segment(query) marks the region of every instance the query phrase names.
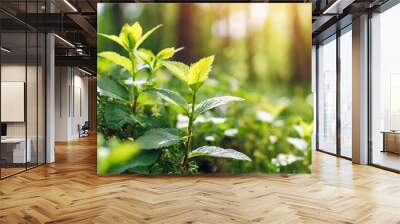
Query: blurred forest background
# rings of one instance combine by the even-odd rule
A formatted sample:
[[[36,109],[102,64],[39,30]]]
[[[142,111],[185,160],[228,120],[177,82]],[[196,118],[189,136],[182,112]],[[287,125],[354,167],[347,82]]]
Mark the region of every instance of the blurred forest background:
[[[235,77],[239,82],[246,81],[253,85],[259,85],[268,95],[272,94],[280,96],[305,95],[310,94],[311,74],[311,17],[309,13],[311,7],[307,4],[265,4],[261,3],[245,4],[213,4],[209,3],[193,4],[149,4],[99,4],[98,31],[107,34],[118,34],[123,24],[139,21],[146,31],[159,24],[163,24],[162,32],[156,32],[143,46],[155,52],[168,46],[185,47],[185,49],[177,55],[176,60],[189,63],[205,55],[215,54],[216,62],[219,72]],[[98,53],[107,50],[115,50],[124,53],[117,44],[110,42],[103,38],[98,39]]]
[[[165,3],[127,4],[107,3],[109,4],[98,4],[98,33],[118,35],[123,24],[139,21],[145,31],[159,24],[164,26],[153,34],[142,46],[155,52],[170,46],[183,47],[185,49],[177,53],[174,59],[189,64],[204,56],[215,55],[213,70],[208,81],[204,85],[204,96],[232,94],[246,99],[246,103],[230,106],[228,111],[217,111],[212,114],[207,114],[208,118],[228,115],[225,122],[202,122],[198,122],[201,130],[198,135],[203,137],[203,142],[238,148],[254,160],[251,164],[240,161],[213,161],[219,171],[228,172],[270,172],[301,173],[310,172],[311,158],[311,138],[313,126],[313,98],[311,94],[311,4],[267,4],[263,3],[241,4],[212,4],[208,3],[188,4]],[[104,38],[98,37],[97,42],[98,52],[114,51],[127,55],[120,46]],[[178,86],[180,82],[167,74],[160,74],[157,82],[172,86]],[[202,163],[206,167],[209,162],[199,161],[201,171]],[[179,127],[179,115],[177,120],[172,119]],[[210,131],[216,134],[210,135]]]

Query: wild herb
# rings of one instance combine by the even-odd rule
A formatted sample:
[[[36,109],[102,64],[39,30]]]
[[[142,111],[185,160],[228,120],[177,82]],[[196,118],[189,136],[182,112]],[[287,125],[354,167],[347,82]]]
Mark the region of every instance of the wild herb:
[[[99,173],[117,173],[128,172],[144,174],[155,173],[178,173],[185,174],[198,172],[196,162],[193,158],[201,156],[228,158],[239,160],[252,161],[249,157],[242,153],[233,149],[227,149],[217,146],[203,146],[193,149],[193,140],[196,129],[194,124],[196,119],[202,114],[217,107],[236,101],[243,101],[243,99],[235,96],[220,96],[206,99],[198,103],[198,93],[203,84],[207,80],[214,61],[214,56],[205,57],[189,66],[180,62],[170,60],[181,48],[175,49],[174,47],[166,48],[155,54],[150,50],[141,48],[142,43],[155,31],[162,26],[159,25],[144,33],[139,22],[132,25],[124,25],[119,35],[98,34],[117,43],[125,50],[126,56],[113,51],[100,52],[98,68],[99,72],[98,82],[99,92],[98,103],[100,107],[99,120],[104,123],[99,125],[103,134],[99,136],[99,142],[98,169]],[[185,133],[162,124],[166,119],[148,112],[146,105],[140,105],[140,97],[145,94],[157,96],[176,107],[188,117],[188,125]],[[158,87],[154,79],[157,72],[165,68],[182,81],[188,87],[190,94],[189,102],[179,93],[169,89]],[[139,73],[146,73],[146,78],[139,79]]]

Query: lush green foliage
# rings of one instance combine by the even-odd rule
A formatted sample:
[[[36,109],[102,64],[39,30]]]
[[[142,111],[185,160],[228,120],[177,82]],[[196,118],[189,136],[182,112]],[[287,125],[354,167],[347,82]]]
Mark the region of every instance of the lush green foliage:
[[[197,129],[194,124],[201,114],[234,101],[243,101],[242,97],[226,96],[209,98],[196,104],[199,97],[200,89],[208,78],[214,60],[214,56],[203,58],[189,66],[183,63],[169,60],[181,49],[166,48],[155,54],[148,49],[140,48],[141,45],[160,25],[143,34],[142,28],[138,22],[132,25],[124,24],[119,36],[102,34],[98,34],[118,44],[127,52],[128,57],[111,51],[100,52],[98,61],[99,73],[98,82],[99,92],[98,96],[99,138],[98,173],[119,173],[123,172],[145,174],[172,173],[179,173],[183,174],[199,172],[197,161],[193,158],[208,156],[246,161],[252,161],[249,157],[238,151],[215,146],[201,146],[193,151],[193,143]],[[170,89],[160,88],[156,80],[158,72],[165,68],[183,82],[187,86],[191,101],[188,102],[181,94]],[[178,116],[178,112],[188,118],[188,124],[185,131],[173,128],[171,124]],[[158,97],[167,102],[154,103]]]
[[[103,88],[98,100],[98,132],[103,134],[105,140],[102,146],[110,152],[115,145],[115,139],[132,143],[151,129],[178,129],[181,140],[179,144],[157,150],[140,150],[145,158],[151,158],[147,166],[136,163],[139,159],[129,163],[131,167],[119,172],[150,173],[181,173],[181,164],[186,152],[187,132],[192,99],[192,89],[186,84],[201,78],[190,73],[190,65],[186,64],[208,55],[216,55],[212,64],[212,70],[197,92],[196,105],[207,99],[229,95],[242,98],[246,100],[219,106],[203,113],[199,110],[212,103],[204,103],[202,107],[197,106],[197,112],[193,124],[192,152],[203,146],[215,146],[227,149],[236,149],[249,157],[253,161],[227,159],[210,156],[190,156],[187,173],[229,172],[234,173],[252,172],[273,173],[310,173],[311,157],[311,138],[313,116],[310,73],[311,47],[309,6],[298,4],[226,4],[220,5],[188,4],[126,4],[108,3],[99,6],[98,27],[99,32],[116,35],[110,38],[119,39],[121,28],[127,22],[141,21],[141,35],[132,35],[135,41],[146,32],[159,24],[164,24],[136,48],[134,57],[139,61],[135,65],[137,71],[133,82],[130,67],[126,68],[111,60],[98,56],[98,74],[123,86],[126,90],[115,88],[115,93]],[[98,52],[113,52],[130,59],[129,53],[125,48],[129,48],[105,37],[98,36],[97,41]],[[132,101],[135,95],[131,93],[132,82],[140,86],[136,112],[132,113]],[[109,114],[120,114],[124,118],[113,127],[113,117],[104,116],[106,107]],[[108,109],[110,103],[123,104],[124,108]],[[183,51],[169,46],[186,47]],[[191,70],[195,72],[201,66],[197,66]]]

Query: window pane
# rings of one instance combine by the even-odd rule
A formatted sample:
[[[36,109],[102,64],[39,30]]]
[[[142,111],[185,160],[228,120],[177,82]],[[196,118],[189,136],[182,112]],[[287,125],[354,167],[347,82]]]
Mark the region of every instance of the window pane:
[[[334,37],[333,40],[319,46],[318,51],[318,116],[318,145],[319,149],[327,152],[336,153],[336,42]]]
[[[38,60],[37,53],[37,33],[32,31],[28,31],[27,36],[28,60],[27,63],[27,82],[26,80],[27,88],[27,97],[26,101],[27,105],[27,139],[30,145],[30,149],[31,153],[29,154],[30,158],[27,164],[28,168],[33,167],[37,165],[37,103],[37,64]]]
[[[2,178],[25,170],[26,162],[30,162],[31,154],[30,141],[26,141],[25,99],[26,83],[26,34],[23,30],[22,32],[2,32],[1,37],[1,47],[8,50],[1,50],[2,57],[1,58],[1,123],[3,127],[1,145],[1,169]]]
[[[397,27],[400,20],[400,5],[397,5],[392,8],[380,14],[374,15],[372,19],[372,78],[371,83],[372,93],[371,106],[372,110],[371,117],[372,123],[371,127],[372,137],[372,155],[373,163],[382,166],[398,170],[400,170],[400,107],[399,103],[400,89],[400,67],[399,58],[400,46],[399,42],[400,38],[400,31]]]
[[[341,155],[351,158],[352,156],[352,34],[351,30],[341,35],[340,40],[340,109],[341,131]]]

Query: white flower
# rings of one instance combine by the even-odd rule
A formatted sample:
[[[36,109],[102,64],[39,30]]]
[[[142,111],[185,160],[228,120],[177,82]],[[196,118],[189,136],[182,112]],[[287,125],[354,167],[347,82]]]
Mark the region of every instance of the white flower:
[[[280,165],[284,166],[288,165],[287,156],[288,155],[282,154],[278,154],[277,159],[277,160]]]
[[[296,148],[302,151],[306,150],[308,145],[308,144],[304,139],[289,137],[288,136],[287,141],[291,144]]]
[[[270,136],[269,137],[269,141],[273,144],[278,140],[277,136],[273,135],[272,135]]]
[[[215,136],[211,135],[210,136],[206,136],[205,139],[207,141],[215,141]]]
[[[271,123],[274,119],[274,117],[269,113],[265,111],[259,110],[256,113],[256,118],[260,121],[268,123]]]
[[[295,156],[291,154],[287,155],[287,163],[290,164],[298,160],[299,159]]]
[[[124,83],[128,85],[132,85],[134,84],[136,86],[143,86],[146,82],[147,81],[143,79],[139,80],[135,80],[134,82],[132,78],[130,78],[124,81]]]
[[[220,118],[216,117],[206,118],[205,116],[199,115],[194,122],[194,124],[209,122],[211,122],[214,124],[220,124],[225,122],[226,120],[226,118]],[[189,121],[189,117],[185,116],[186,115],[179,114],[177,118],[177,122],[176,127],[179,129],[183,128],[187,128],[188,126]]]
[[[278,154],[278,156],[277,157],[272,159],[271,162],[276,165],[279,166],[286,166],[291,164],[299,160],[301,160],[301,157],[297,157],[291,154]]]
[[[236,129],[228,129],[224,131],[224,135],[230,137],[231,137],[235,136],[238,132],[238,130]]]
[[[185,128],[189,127],[188,126],[189,121],[189,117],[188,117],[184,115],[179,114],[177,117],[177,121],[176,128],[180,129]]]
[[[214,124],[220,124],[225,122],[226,120],[226,118],[212,117],[208,119]]]

